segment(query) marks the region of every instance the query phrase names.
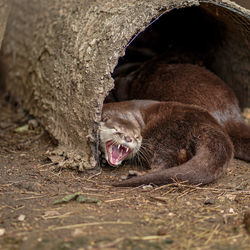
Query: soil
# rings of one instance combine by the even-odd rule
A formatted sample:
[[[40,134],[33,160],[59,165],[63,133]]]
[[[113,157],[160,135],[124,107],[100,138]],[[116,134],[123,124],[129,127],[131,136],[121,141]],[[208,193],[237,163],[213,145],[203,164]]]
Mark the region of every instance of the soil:
[[[219,249],[249,249],[250,243],[250,192],[249,188],[250,176],[250,163],[234,159],[226,174],[213,184],[202,186],[191,186],[180,183],[176,183],[160,187],[147,186],[135,188],[114,188],[110,184],[128,172],[129,166],[116,169],[104,168],[97,174],[92,175],[68,169],[62,169],[48,160],[46,152],[55,148],[51,139],[37,123],[18,107],[9,103],[2,97],[0,103],[0,249],[51,249],[55,250],[68,249]],[[82,204],[73,199],[67,203],[53,203],[71,193],[79,197],[79,193],[86,198]],[[27,129],[24,125],[34,125]],[[245,114],[250,118],[249,113]]]

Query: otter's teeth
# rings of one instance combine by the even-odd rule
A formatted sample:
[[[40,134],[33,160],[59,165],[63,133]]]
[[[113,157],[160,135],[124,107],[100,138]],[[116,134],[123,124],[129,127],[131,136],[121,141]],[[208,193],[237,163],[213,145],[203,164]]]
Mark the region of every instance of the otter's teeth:
[[[129,149],[127,147],[126,149],[126,153],[127,153]]]
[[[121,145],[119,143],[118,148],[119,150]]]

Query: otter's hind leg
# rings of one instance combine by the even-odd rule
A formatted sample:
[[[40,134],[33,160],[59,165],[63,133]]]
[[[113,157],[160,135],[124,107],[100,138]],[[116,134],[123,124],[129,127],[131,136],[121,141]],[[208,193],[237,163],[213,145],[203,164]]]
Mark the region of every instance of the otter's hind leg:
[[[173,180],[186,181],[190,184],[206,184],[211,182],[215,180],[221,176],[225,171],[232,158],[233,154],[233,147],[230,139],[227,135],[222,129],[216,128],[209,127],[199,130],[199,138],[195,146],[195,154],[193,158],[183,164],[179,166],[174,167],[157,171],[140,176],[134,177],[130,179],[123,181],[119,183],[115,183],[114,186],[118,186],[122,187],[129,186],[138,186],[144,184],[151,184],[162,185],[173,182]]]

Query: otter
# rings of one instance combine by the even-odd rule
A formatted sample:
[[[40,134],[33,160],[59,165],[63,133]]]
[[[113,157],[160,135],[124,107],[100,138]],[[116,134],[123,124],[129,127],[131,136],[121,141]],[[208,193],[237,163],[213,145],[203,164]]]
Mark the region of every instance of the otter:
[[[101,147],[109,164],[113,166],[118,166],[124,160],[132,158],[136,155],[141,158],[142,162],[150,167],[149,172],[138,172],[136,176],[118,183],[112,184],[115,186],[135,186],[152,183],[158,185],[166,184],[174,180],[185,181],[191,184],[206,184],[215,180],[224,173],[233,156],[233,146],[228,135],[221,125],[203,108],[193,105],[189,105],[176,102],[162,102],[146,100],[133,100],[121,102],[104,104],[100,129]]]
[[[137,176],[114,185],[119,186],[134,186],[151,183],[159,185],[168,183],[176,179],[188,182],[192,184],[206,184],[218,178],[225,170],[233,155],[237,158],[250,162],[250,128],[245,122],[241,114],[237,99],[232,90],[218,76],[201,66],[189,64],[168,64],[156,58],[142,65],[138,70],[122,80],[117,79],[113,95],[121,102],[104,104],[103,111],[103,120],[100,132],[102,149],[110,165],[117,166],[127,159],[132,158],[136,155],[144,159],[151,169],[147,175],[139,172]],[[109,137],[105,136],[109,130]],[[131,99],[144,99],[135,101]]]
[[[234,156],[240,160],[250,161],[250,126],[246,124],[240,110],[238,101],[232,89],[221,79],[216,75],[204,67],[197,65],[187,63],[183,64],[169,64],[165,62],[163,57],[156,57],[142,65],[137,71],[133,72],[126,77],[116,79],[114,91],[112,91],[117,101],[131,100],[136,99],[145,99],[161,101],[172,101],[187,104],[196,105],[203,108],[209,112],[226,131],[229,134],[234,146]]]

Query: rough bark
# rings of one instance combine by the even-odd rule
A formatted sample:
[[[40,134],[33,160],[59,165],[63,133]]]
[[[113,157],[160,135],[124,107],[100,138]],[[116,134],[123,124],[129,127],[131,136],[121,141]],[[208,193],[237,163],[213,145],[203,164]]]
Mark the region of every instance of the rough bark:
[[[1,45],[4,34],[7,21],[10,9],[11,3],[13,1],[9,0],[0,0],[0,48],[1,50]]]
[[[97,132],[103,101],[113,86],[114,82],[111,75],[120,57],[124,55],[126,46],[133,37],[147,27],[153,19],[157,18],[162,14],[176,8],[183,8],[199,4],[199,0],[145,0],[141,1],[133,0],[99,0],[95,1],[85,0],[14,0],[3,48],[4,55],[2,59],[8,67],[7,82],[7,88],[11,95],[18,99],[30,113],[34,115],[52,136],[57,139],[62,150],[61,154],[72,160],[68,164],[83,169],[91,169],[96,166],[98,155],[98,137]],[[249,21],[249,11],[225,0],[204,0],[204,6],[214,4],[210,11],[216,16],[214,6],[230,17],[231,12],[236,19],[231,21],[234,29],[243,28],[233,34],[245,33],[247,19]],[[226,60],[230,59],[233,64],[237,63],[237,51],[234,59],[226,50],[221,52],[221,56],[225,56]],[[245,55],[238,53],[243,61],[242,71],[246,72]],[[249,46],[249,37],[246,37],[245,45],[239,44],[237,48]],[[221,74],[228,69],[228,65],[220,67]],[[238,38],[233,38],[232,44],[238,44]],[[221,62],[215,61],[214,66]],[[219,18],[224,18],[222,14]]]
[[[250,9],[250,1],[246,0],[233,0],[231,1],[235,2],[243,7]]]

